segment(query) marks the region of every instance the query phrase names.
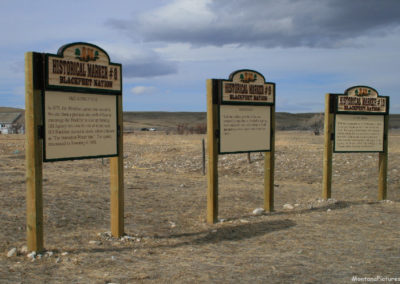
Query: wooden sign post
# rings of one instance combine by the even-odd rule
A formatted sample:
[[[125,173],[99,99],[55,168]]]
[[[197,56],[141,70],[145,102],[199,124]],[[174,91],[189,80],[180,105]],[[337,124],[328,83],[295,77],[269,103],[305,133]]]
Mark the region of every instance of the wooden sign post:
[[[42,62],[42,55],[30,52],[25,54],[25,82],[26,86],[25,103],[25,126],[26,130],[25,139],[26,171],[26,189],[27,231],[27,246],[30,251],[43,251],[43,213],[42,190],[43,175],[42,172],[42,141],[39,137],[39,126],[42,125],[42,110],[41,112],[42,101],[41,90],[39,85],[40,73],[40,69],[34,72],[34,67]]]
[[[122,64],[111,63],[108,54],[98,46],[86,43],[73,43],[61,47],[57,54],[45,54],[28,52],[25,56],[26,92],[26,143],[27,225],[27,241],[29,251],[43,252],[43,248],[42,163],[69,160],[110,157],[111,183],[111,229],[113,236],[118,237],[122,236],[124,232],[123,216],[124,212],[123,170],[122,103]]]
[[[325,143],[323,163],[323,198],[327,199],[331,198],[332,170],[332,152],[339,153],[364,152],[375,152],[379,153],[379,185],[378,200],[384,200],[387,196],[387,174],[388,152],[388,127],[389,105],[389,97],[379,96],[377,91],[371,87],[363,86],[355,86],[346,90],[344,94],[327,94],[325,105],[325,125],[324,127]]]
[[[274,156],[275,124],[275,83],[265,82],[264,75],[252,70],[239,70],[232,73],[228,80],[214,79],[207,80],[207,128],[208,158],[208,180],[207,203],[207,222],[211,224],[217,222],[218,218],[218,154],[224,154],[259,152],[265,152],[265,171],[264,208],[268,211],[273,211]]]

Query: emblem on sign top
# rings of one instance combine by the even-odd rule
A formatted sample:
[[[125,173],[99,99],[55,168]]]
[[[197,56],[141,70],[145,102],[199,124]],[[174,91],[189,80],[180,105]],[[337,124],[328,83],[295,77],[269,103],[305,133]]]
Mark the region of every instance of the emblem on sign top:
[[[96,61],[99,57],[99,51],[96,50],[92,48],[89,48],[84,46],[80,48],[76,48],[75,51],[76,58],[82,61],[88,62],[89,61]]]
[[[378,92],[374,89],[370,87],[364,86],[357,86],[349,88],[345,91],[345,95],[352,97],[378,97]]]
[[[255,73],[251,72],[245,72],[240,74],[240,78],[241,82],[246,83],[255,82],[257,79],[257,75]]]

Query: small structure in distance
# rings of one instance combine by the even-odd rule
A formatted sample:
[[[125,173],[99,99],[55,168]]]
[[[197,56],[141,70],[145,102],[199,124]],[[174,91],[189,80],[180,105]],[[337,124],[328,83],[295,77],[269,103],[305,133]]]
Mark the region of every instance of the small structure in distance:
[[[21,112],[0,112],[0,134],[23,134],[24,132],[24,123],[23,118],[24,120],[23,113]]]

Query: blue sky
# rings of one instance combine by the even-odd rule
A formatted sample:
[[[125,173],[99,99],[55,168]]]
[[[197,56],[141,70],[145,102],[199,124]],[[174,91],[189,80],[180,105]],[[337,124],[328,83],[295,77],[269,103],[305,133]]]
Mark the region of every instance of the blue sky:
[[[24,53],[30,51],[54,53],[64,44],[75,42],[88,42],[99,46],[108,52],[112,61],[123,64],[123,89],[124,111],[206,111],[206,99],[205,80],[211,78],[226,79],[231,72],[240,69],[253,69],[263,74],[268,82],[276,82],[276,111],[281,112],[323,112],[325,93],[341,93],[350,86],[367,85],[377,89],[380,95],[390,96],[391,102],[390,113],[400,113],[400,6],[400,1],[396,0],[239,0],[160,0],[132,1],[74,0],[64,1],[34,0],[0,0],[0,106],[24,107]]]

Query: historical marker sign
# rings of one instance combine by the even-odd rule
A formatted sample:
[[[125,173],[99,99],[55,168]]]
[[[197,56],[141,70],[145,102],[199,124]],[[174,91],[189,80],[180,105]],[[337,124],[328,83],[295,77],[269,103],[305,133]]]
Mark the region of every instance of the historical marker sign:
[[[218,79],[207,79],[207,126],[208,148],[209,157],[208,162],[207,220],[210,223],[215,223],[218,218],[218,154],[265,152],[264,199],[264,209],[273,212],[274,180],[274,152],[275,90],[275,84],[267,82],[262,74],[252,70],[244,70],[233,71],[228,80]]]
[[[84,43],[73,43],[61,47],[56,55],[46,54],[44,102],[44,161],[66,160],[88,158],[109,157],[118,155],[117,138],[118,133],[117,124],[118,117],[117,96],[122,95],[121,65],[110,62],[109,57],[105,51],[95,45]]]
[[[356,86],[347,89],[344,95],[336,95],[335,121],[334,152],[382,152],[384,147],[385,123],[384,115],[388,113],[388,107],[389,97],[380,97],[375,89],[365,86]]]
[[[389,97],[379,96],[377,91],[371,87],[363,86],[355,86],[346,90],[344,94],[326,94],[325,101],[325,111],[324,138],[325,142],[323,164],[323,197],[326,199],[331,198],[332,168],[332,156],[333,152],[341,153],[352,152],[375,152],[379,153],[379,161],[378,200],[386,199],[387,193],[388,140]]]
[[[109,57],[105,51],[99,47],[89,43],[73,43],[61,47],[57,54],[46,54],[28,51],[25,55],[25,90],[26,142],[25,146],[26,162],[26,182],[27,192],[26,196],[27,220],[27,244],[30,251],[40,252],[44,251],[43,238],[43,211],[42,190],[43,180],[42,176],[43,168],[43,162],[104,157],[110,157],[110,202],[111,232],[114,237],[121,237],[124,233],[124,201],[122,115],[122,64],[111,63]]]
[[[229,80],[221,80],[219,99],[219,119],[220,133],[219,154],[231,153],[250,152],[270,151],[271,141],[271,106],[274,105],[275,97],[275,84],[266,82],[264,76],[256,71],[248,70],[239,70],[234,72],[230,75]]]

